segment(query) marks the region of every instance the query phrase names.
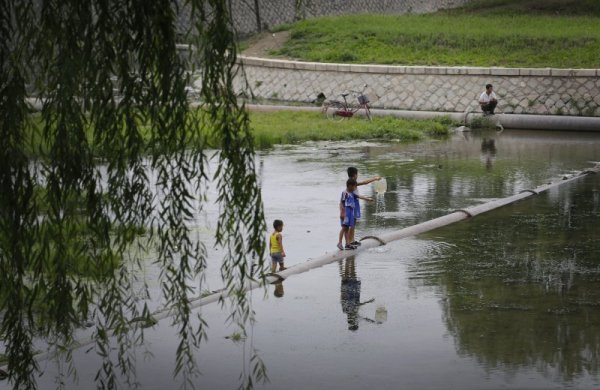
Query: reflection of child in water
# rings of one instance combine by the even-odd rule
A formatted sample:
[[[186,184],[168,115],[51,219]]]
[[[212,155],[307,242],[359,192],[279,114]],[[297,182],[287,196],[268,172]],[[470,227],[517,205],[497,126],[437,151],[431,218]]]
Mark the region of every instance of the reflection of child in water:
[[[278,298],[280,298],[284,296],[283,282],[281,281],[279,281],[274,283],[275,288],[274,291],[274,296]]]
[[[354,257],[350,257],[345,260],[344,266],[340,261],[340,274],[341,278],[340,299],[343,313],[347,314],[348,329],[355,332],[359,327],[358,323],[359,317],[358,311],[360,306],[373,301],[360,302],[361,281],[356,277],[355,262]]]

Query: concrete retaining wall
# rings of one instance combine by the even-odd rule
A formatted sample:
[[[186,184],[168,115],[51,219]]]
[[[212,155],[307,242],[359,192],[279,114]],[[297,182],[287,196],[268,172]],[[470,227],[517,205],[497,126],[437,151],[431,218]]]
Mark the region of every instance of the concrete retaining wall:
[[[477,99],[487,83],[492,83],[499,98],[498,112],[513,113],[592,116],[600,116],[600,69],[560,69],[440,67],[329,64],[241,57],[248,82],[248,86],[238,77],[235,87],[239,94],[260,98],[299,102],[312,102],[321,92],[329,99],[339,99],[339,94],[352,90],[360,90],[366,84],[366,93],[370,98],[372,107],[408,110],[461,112],[478,109]]]

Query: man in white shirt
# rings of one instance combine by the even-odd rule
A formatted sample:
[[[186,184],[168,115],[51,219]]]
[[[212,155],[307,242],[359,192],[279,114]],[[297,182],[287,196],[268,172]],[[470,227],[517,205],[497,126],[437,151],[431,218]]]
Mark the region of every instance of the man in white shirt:
[[[486,90],[480,95],[479,99],[479,103],[481,107],[484,114],[490,115],[494,115],[494,111],[497,104],[498,103],[496,94],[493,92],[493,88],[492,84],[486,84]]]

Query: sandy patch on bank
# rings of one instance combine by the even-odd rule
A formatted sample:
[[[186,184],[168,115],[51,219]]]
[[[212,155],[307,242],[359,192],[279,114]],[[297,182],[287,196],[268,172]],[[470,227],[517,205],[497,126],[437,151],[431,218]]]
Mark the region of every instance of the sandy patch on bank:
[[[273,50],[280,49],[288,39],[290,35],[289,31],[283,31],[279,32],[273,33],[268,32],[262,33],[253,38],[248,48],[242,52],[242,55],[256,57],[274,57],[269,53]]]

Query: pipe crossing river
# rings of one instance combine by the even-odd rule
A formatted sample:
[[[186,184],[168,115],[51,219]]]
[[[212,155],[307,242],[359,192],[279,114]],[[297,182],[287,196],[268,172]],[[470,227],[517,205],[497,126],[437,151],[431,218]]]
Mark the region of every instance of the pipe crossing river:
[[[555,182],[542,185],[534,189],[529,189],[512,196],[492,201],[465,209],[458,210],[450,214],[415,225],[395,231],[383,234],[377,237],[366,237],[362,240],[362,245],[351,251],[336,251],[291,267],[277,273],[278,277],[269,275],[265,279],[265,283],[272,283],[296,274],[302,273],[307,271],[359,253],[371,248],[377,247],[393,241],[417,235],[426,232],[463,220],[474,217],[478,215],[538,194],[548,190],[577,180],[589,174],[595,174],[600,172],[600,164],[595,167]],[[225,298],[229,295],[227,291],[223,291],[191,301],[191,308],[196,308]],[[166,309],[156,312],[154,318],[158,320],[171,316],[170,309]],[[259,287],[264,284],[259,281],[252,281],[247,285],[247,290]]]
[[[600,173],[600,163],[593,168],[579,173],[535,188],[522,191],[518,194],[508,197],[491,201],[465,209],[458,210],[450,214],[443,216],[412,226],[380,235],[376,237],[366,237],[362,239],[362,245],[351,251],[336,251],[288,268],[274,275],[267,275],[264,280],[250,281],[246,287],[246,292],[259,287],[267,283],[272,283],[322,266],[388,243],[394,241],[424,233],[450,224],[474,217],[478,215],[516,202],[568,183],[573,182],[590,174]],[[189,305],[191,310],[227,298],[231,293],[226,290],[222,290],[213,294],[192,300]],[[173,308],[169,307],[153,312],[151,317],[156,321],[170,317],[175,314]],[[92,344],[96,341],[90,337],[72,344],[71,350]],[[38,354],[35,360],[42,361],[56,355],[52,351]],[[7,367],[0,367],[1,370]]]

